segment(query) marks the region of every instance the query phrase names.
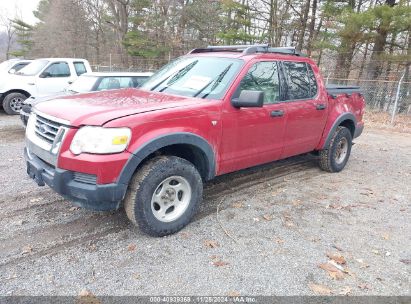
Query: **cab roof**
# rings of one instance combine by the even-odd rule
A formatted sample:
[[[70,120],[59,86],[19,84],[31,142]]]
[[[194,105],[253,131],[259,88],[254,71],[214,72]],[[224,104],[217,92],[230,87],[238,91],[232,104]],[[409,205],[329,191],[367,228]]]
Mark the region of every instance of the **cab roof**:
[[[194,49],[187,54],[189,56],[219,57],[234,58],[249,60],[257,58],[276,59],[303,61],[307,61],[313,63],[311,59],[307,57],[294,47],[271,47],[267,44],[260,44],[256,45],[239,45],[217,46],[209,46],[205,48],[200,48]]]

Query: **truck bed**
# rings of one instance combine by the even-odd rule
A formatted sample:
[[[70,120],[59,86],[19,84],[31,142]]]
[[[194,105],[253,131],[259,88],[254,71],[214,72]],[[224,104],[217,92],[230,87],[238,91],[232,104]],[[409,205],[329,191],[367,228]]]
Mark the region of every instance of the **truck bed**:
[[[350,94],[357,93],[362,94],[362,92],[359,86],[348,86],[332,84],[328,84],[327,86],[326,84],[326,89],[329,95],[334,96],[341,94]]]

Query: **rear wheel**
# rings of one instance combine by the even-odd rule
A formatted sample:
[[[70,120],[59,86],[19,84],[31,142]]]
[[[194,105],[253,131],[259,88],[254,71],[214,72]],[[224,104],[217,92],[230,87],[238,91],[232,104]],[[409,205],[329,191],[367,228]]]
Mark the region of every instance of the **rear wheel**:
[[[131,182],[125,198],[124,205],[128,217],[133,223],[138,225],[144,232],[154,236],[162,236],[175,233],[188,224],[194,215],[201,201],[203,188],[201,177],[194,165],[184,159],[173,156],[161,156],[154,158],[141,167],[136,173]]]
[[[24,100],[27,99],[26,95],[25,95],[21,93],[11,93],[7,95],[6,96],[3,101],[3,107],[6,113],[10,115],[15,115],[19,114],[23,104]]]
[[[320,160],[319,164],[321,169],[330,172],[338,172],[342,170],[345,166],[348,161],[350,155],[352,144],[352,137],[351,133],[348,128],[342,126],[338,126],[336,130],[331,139],[327,147],[319,152]]]

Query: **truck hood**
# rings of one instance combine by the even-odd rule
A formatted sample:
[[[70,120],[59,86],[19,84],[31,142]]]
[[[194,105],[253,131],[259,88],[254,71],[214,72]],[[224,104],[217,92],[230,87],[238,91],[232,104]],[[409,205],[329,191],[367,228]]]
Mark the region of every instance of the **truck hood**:
[[[121,89],[119,90],[114,90],[58,97],[35,105],[35,110],[48,115],[70,122],[70,125],[77,127],[84,125],[91,125],[100,126],[111,120],[131,115],[147,112],[190,105],[194,103],[198,103],[199,99],[194,99],[188,97],[171,95],[163,93],[148,91],[137,89]]]

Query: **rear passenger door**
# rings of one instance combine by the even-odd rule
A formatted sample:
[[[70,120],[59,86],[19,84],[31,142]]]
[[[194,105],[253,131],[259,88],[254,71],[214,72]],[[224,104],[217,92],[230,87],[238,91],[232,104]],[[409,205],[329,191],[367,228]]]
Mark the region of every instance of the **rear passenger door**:
[[[327,101],[318,91],[318,83],[311,65],[305,62],[300,62],[284,61],[282,64],[287,85],[285,109],[287,114],[287,119],[284,140],[284,149],[282,158],[304,153],[312,151],[317,146],[323,131],[327,116]]]

